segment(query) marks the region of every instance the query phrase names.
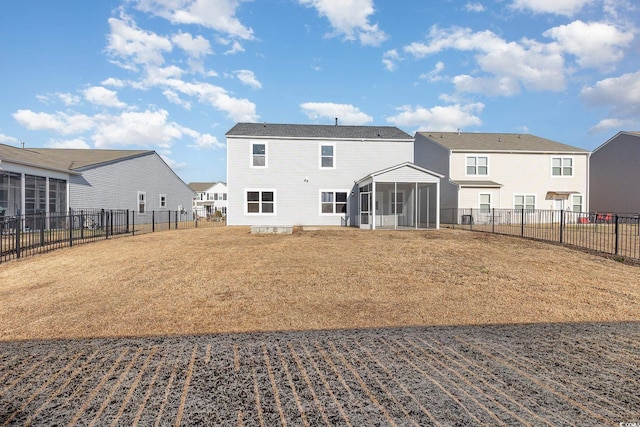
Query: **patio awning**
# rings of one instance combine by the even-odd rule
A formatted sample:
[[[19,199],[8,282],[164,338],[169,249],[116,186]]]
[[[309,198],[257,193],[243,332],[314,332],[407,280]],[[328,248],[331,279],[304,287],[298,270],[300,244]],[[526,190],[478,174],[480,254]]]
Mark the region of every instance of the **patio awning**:
[[[493,181],[470,180],[465,181],[452,181],[453,184],[457,185],[462,188],[500,188],[504,185]]]
[[[580,192],[576,191],[548,191],[546,194],[545,200],[549,200],[558,199],[568,200],[569,196],[573,194],[580,194]]]

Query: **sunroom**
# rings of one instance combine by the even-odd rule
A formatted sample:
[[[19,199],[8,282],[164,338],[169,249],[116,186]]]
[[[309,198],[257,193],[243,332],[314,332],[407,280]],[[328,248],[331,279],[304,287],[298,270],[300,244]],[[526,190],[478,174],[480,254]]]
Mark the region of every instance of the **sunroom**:
[[[440,182],[442,175],[408,162],[401,164],[373,173],[356,182],[359,192],[359,211],[358,220],[360,228],[365,229],[439,229]]]

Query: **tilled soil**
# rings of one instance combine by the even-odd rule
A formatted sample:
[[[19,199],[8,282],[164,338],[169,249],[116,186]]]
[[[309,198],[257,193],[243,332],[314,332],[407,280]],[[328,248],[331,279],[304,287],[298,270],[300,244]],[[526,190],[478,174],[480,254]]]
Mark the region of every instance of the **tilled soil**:
[[[0,343],[0,425],[226,425],[249,426],[296,425],[398,426],[413,425],[517,425],[590,426],[640,422],[640,322],[619,323],[541,324],[494,326],[457,326],[207,335],[198,336],[44,341],[17,341]]]

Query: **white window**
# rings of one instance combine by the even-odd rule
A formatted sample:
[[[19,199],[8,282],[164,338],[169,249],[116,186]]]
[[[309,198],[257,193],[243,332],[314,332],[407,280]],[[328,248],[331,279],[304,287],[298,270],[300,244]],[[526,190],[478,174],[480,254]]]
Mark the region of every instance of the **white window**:
[[[140,190],[137,194],[138,206],[138,214],[144,214],[146,211],[146,193],[144,192],[140,192]]]
[[[276,212],[275,190],[246,190],[246,214],[275,214]]]
[[[321,191],[321,214],[347,214],[347,191],[332,191],[328,190],[326,191]]]
[[[227,198],[227,193],[222,193],[222,200],[225,200],[226,202]]]
[[[552,176],[573,176],[573,159],[569,157],[552,157]]]
[[[214,201],[217,201],[218,199],[218,193],[214,193],[213,198]]]
[[[159,199],[159,207],[162,208],[166,208],[167,204],[166,195],[162,194],[160,194]]]
[[[572,211],[575,212],[583,212],[583,196],[581,195],[572,195]]]
[[[335,168],[335,144],[320,144],[320,168],[325,169],[331,169]]]
[[[514,195],[514,209],[519,210],[526,209],[524,210],[531,211],[535,210],[535,195]]]
[[[251,167],[262,168],[267,168],[267,147],[266,143],[251,143]]]
[[[488,157],[484,156],[466,156],[466,175],[477,176],[488,176]]]
[[[491,208],[491,194],[480,194],[479,197],[479,208],[481,212],[486,212],[486,213],[490,212]]]

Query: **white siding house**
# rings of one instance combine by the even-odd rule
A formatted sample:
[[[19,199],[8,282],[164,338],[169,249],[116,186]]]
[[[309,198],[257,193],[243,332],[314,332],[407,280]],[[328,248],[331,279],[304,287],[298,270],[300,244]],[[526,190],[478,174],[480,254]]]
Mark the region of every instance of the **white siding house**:
[[[77,209],[128,209],[136,214],[135,221],[141,223],[151,221],[151,211],[184,211],[184,215],[188,215],[195,194],[154,151],[122,150],[48,149],[37,148],[25,149],[5,146],[0,148],[0,158],[3,176],[8,174],[10,164],[12,172],[21,174],[20,179],[26,183],[26,193],[23,184],[21,200],[17,201],[14,193],[8,212],[29,214],[34,213],[63,212],[70,208]],[[62,195],[52,202],[52,186],[58,183],[66,188],[66,198],[62,204]],[[35,174],[35,191],[30,191],[29,182],[31,174]],[[15,180],[14,174],[7,185],[3,184],[0,194],[4,195],[4,187],[10,188]],[[12,206],[22,206],[19,212]]]
[[[368,216],[376,213],[370,208],[375,205],[372,199],[360,199],[361,186],[374,185],[374,173],[394,167],[409,167],[413,161],[413,137],[394,127],[239,123],[227,132],[227,180],[229,204],[227,225],[252,225],[281,226],[286,225],[357,226],[376,228],[375,221],[368,221]],[[408,204],[417,202],[417,198],[396,199],[394,191],[388,190],[377,201],[380,214],[386,207],[390,213],[393,202],[396,207],[394,212],[400,211],[402,205],[403,212],[416,211]],[[401,184],[430,183],[432,195],[437,193],[438,176],[423,168],[413,168],[410,181]],[[432,200],[430,219],[436,218],[437,209]],[[412,217],[414,222],[408,226],[417,226],[417,217]],[[430,226],[438,226],[434,219]],[[413,179],[418,174],[421,180]],[[368,215],[361,216],[362,210]]]
[[[193,182],[188,184],[191,189],[197,194],[193,201],[193,212],[200,217],[205,217],[216,214],[214,213],[219,211],[222,216],[227,216],[228,199],[226,182]]]
[[[634,214],[640,213],[640,157],[640,132],[620,132],[592,152],[590,159],[590,205],[592,210],[596,212],[602,212]]]
[[[587,212],[589,208],[588,189],[589,152],[585,150],[531,135],[516,134],[438,132],[417,132],[415,142],[415,163],[445,176],[441,186],[441,205],[443,212],[449,209],[477,209],[486,211],[492,208],[558,210],[567,210]]]

